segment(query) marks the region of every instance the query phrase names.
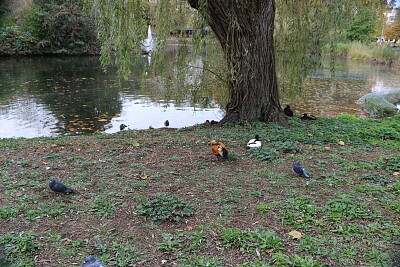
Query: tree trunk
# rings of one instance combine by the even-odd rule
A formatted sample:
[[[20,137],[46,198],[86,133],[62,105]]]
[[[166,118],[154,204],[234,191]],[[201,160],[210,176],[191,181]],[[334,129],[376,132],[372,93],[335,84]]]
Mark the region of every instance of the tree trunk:
[[[226,111],[226,115],[221,122],[256,121],[263,121],[278,122],[286,125],[287,121],[280,106],[275,68],[274,37],[275,0],[217,0],[213,1],[195,0],[188,0],[189,4],[205,17],[210,26],[215,33],[221,44],[229,70],[228,77],[229,100]]]

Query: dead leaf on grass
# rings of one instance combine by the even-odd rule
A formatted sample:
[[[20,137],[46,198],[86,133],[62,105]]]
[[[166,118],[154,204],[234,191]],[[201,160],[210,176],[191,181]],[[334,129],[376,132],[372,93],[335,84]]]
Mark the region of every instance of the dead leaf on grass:
[[[299,240],[302,236],[302,234],[298,231],[294,230],[288,233],[291,237],[292,236],[293,239]]]
[[[147,179],[148,177],[148,175],[144,173],[139,177],[142,179]]]
[[[131,143],[131,146],[135,147],[139,147],[141,145],[137,142],[135,141]]]
[[[400,172],[394,172],[393,175],[398,176],[400,175]]]

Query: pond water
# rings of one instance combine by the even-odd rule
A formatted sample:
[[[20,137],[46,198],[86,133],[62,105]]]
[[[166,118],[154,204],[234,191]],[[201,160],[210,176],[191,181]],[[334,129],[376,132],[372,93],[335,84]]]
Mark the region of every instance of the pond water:
[[[144,67],[149,63],[147,58],[133,66],[133,73],[127,81],[118,79],[114,72],[104,73],[97,57],[83,57],[36,57],[2,58],[0,62],[0,138],[17,137],[30,137],[88,134],[98,132],[114,133],[120,130],[120,125],[125,124],[131,129],[159,128],[164,126],[164,121],[168,119],[171,127],[177,128],[202,123],[206,120],[220,120],[223,116],[223,112],[211,96],[204,96],[193,91],[176,100],[167,92],[172,88],[160,88],[159,77],[147,74]],[[290,104],[297,114],[306,113],[318,116],[334,117],[340,114],[353,114],[357,116],[366,116],[363,112],[357,108],[355,101],[364,95],[373,91],[400,88],[400,76],[397,71],[381,65],[365,64],[358,64],[350,62],[339,62],[334,77],[329,69],[322,68],[316,71],[307,79],[301,96],[290,98],[284,97],[281,101],[283,105]]]

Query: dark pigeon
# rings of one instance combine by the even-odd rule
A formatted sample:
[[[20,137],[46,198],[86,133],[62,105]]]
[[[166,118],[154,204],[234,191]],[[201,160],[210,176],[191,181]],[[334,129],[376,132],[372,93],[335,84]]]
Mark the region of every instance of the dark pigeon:
[[[53,179],[51,179],[49,183],[49,185],[50,189],[57,193],[61,194],[70,193],[75,193],[75,191],[67,187],[67,186],[60,182]]]
[[[87,256],[82,264],[82,267],[106,267],[106,265],[101,262],[101,261],[97,259],[92,256],[88,256],[88,258]]]
[[[292,168],[293,172],[297,175],[301,177],[307,178],[311,177],[306,173],[306,171],[302,165],[298,162],[294,162]]]
[[[289,105],[288,105],[284,108],[284,112],[286,116],[293,117],[294,115],[294,114]]]
[[[164,124],[167,128],[170,124],[168,120],[167,119],[164,123]]]
[[[302,117],[301,118],[301,119],[306,120],[316,120],[317,118],[315,116],[307,114],[308,113],[304,113]]]
[[[128,125],[122,124],[120,126],[120,130],[123,131],[127,126]]]

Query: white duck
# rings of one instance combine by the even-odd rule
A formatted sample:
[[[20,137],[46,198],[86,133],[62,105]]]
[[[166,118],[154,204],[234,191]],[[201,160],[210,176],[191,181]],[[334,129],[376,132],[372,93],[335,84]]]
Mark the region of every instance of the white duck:
[[[248,148],[261,147],[262,145],[261,141],[259,139],[259,135],[255,135],[255,138],[254,139],[250,139],[247,144],[247,146]]]

